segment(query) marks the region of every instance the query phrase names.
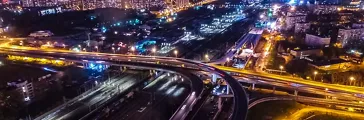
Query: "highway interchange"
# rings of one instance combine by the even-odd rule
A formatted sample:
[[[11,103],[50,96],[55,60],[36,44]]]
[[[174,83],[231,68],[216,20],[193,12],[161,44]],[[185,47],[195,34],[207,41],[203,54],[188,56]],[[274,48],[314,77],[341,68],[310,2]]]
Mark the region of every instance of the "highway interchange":
[[[323,83],[311,81],[304,81],[301,79],[285,76],[254,72],[235,68],[216,65],[225,62],[227,58],[231,59],[236,53],[237,49],[250,42],[254,42],[261,36],[258,34],[248,34],[239,39],[235,47],[226,52],[224,56],[217,60],[209,63],[205,63],[181,58],[153,56],[127,55],[103,53],[83,52],[75,52],[63,50],[43,50],[34,48],[20,47],[11,47],[4,45],[0,46],[0,53],[6,55],[14,55],[29,56],[83,63],[94,63],[118,66],[124,66],[132,68],[151,69],[165,72],[142,90],[142,92],[135,95],[136,101],[130,101],[126,104],[114,105],[115,109],[123,107],[123,110],[119,110],[106,116],[105,115],[97,116],[92,116],[93,119],[108,119],[112,120],[117,119],[165,119],[158,115],[159,107],[170,100],[179,99],[184,100],[176,102],[181,106],[172,105],[172,112],[166,112],[172,116],[170,120],[179,120],[184,119],[204,91],[201,79],[190,72],[192,71],[205,71],[209,73],[218,75],[225,80],[232,90],[234,103],[233,112],[230,119],[237,120],[241,120],[246,118],[247,112],[250,107],[247,95],[241,83],[256,84],[262,84],[272,86],[278,86],[294,90],[326,96],[333,96],[339,99],[352,100],[359,99],[354,95],[364,95],[363,88],[351,87]],[[91,108],[105,103],[113,96],[134,85],[138,82],[134,75],[113,76],[110,81],[103,83],[99,83],[92,91],[84,93],[83,97],[77,97],[65,106],[61,106],[37,118],[37,120],[60,119],[79,119],[89,112]],[[332,104],[343,104],[358,107],[358,103],[346,102],[342,102],[298,96],[301,101],[310,102],[324,102]],[[293,100],[289,97],[287,98],[270,98],[265,100]],[[166,73],[174,73],[169,75]]]

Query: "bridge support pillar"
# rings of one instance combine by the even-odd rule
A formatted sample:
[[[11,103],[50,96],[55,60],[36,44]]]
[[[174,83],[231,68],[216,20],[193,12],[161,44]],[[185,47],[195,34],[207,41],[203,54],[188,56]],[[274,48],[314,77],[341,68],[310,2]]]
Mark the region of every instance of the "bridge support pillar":
[[[298,91],[296,89],[294,92],[294,96],[297,96],[298,95]]]
[[[255,90],[255,83],[253,83],[252,86],[252,90]]]
[[[273,90],[273,95],[275,92],[276,87],[274,85]]]
[[[212,82],[212,83],[216,83],[217,79],[217,76],[214,72],[212,75],[212,80],[211,78]]]
[[[218,99],[218,109],[221,110],[222,106],[222,98],[220,96]]]

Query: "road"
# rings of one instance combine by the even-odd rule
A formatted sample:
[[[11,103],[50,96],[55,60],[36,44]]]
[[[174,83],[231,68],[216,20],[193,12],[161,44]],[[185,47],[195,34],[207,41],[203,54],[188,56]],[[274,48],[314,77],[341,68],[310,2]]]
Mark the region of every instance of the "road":
[[[315,114],[331,114],[333,113],[338,115],[347,116],[351,118],[358,119],[364,119],[364,115],[360,113],[356,113],[345,111],[329,109],[325,108],[315,107],[309,106],[311,107],[304,108],[297,111],[288,117],[288,118],[282,120],[302,120],[302,118],[306,116],[310,112],[315,112]],[[305,120],[312,120],[306,118]],[[315,119],[311,119],[313,120]]]
[[[335,84],[331,84],[313,81],[301,79],[299,78],[287,76],[284,76],[272,74],[257,72],[229,67],[217,65],[210,65],[217,68],[228,72],[237,73],[245,76],[246,77],[253,79],[258,79],[266,81],[283,81],[308,86],[313,88],[317,88],[333,90],[338,91],[355,94],[364,94],[364,88],[358,87],[341,85]]]
[[[278,101],[285,100],[294,100],[300,102],[315,104],[332,105],[343,106],[359,108],[363,108],[363,103],[358,103],[347,101],[342,101],[329,99],[317,98],[312,97],[298,96],[281,96],[279,97],[269,97],[260,99],[253,102],[249,104],[249,109],[260,103],[270,101],[275,101],[280,100]]]
[[[112,120],[128,119],[129,120],[146,120],[144,119],[153,120],[166,120],[170,118],[174,112],[187,96],[190,91],[189,85],[188,81],[184,80],[177,75],[170,75],[170,77],[166,74],[152,82],[147,86],[136,96],[131,100],[125,104],[121,104],[123,108],[119,111],[114,113],[107,119]],[[142,111],[140,109],[144,107],[147,107]]]
[[[28,48],[21,49],[2,46],[0,49],[0,53],[7,54],[11,54],[28,56],[30,55],[44,58],[64,60],[73,60],[73,62],[85,63],[92,62],[88,60],[104,64],[105,61],[113,63],[113,65],[130,65],[131,67],[144,66],[152,66],[157,69],[173,68],[172,72],[173,71],[180,72],[187,72],[186,69],[189,70],[189,69],[200,70],[202,69],[209,72],[215,73],[219,75],[224,79],[225,79],[230,86],[234,95],[234,112],[232,115],[232,119],[245,119],[247,112],[248,103],[247,96],[243,87],[239,83],[239,82],[225,72],[216,68],[212,66],[209,66],[199,62],[185,59],[177,58],[165,57],[151,56],[129,55],[114,54],[100,53],[82,52],[62,51],[58,51],[38,49],[26,49]],[[187,99],[188,103],[194,103],[197,98],[201,93],[201,92],[196,91],[194,95],[191,94]],[[184,108],[181,112],[175,115],[182,117],[190,110]],[[194,104],[184,104],[187,106],[191,106]],[[198,77],[191,80],[198,80]],[[184,73],[187,74],[192,74],[190,73]],[[190,76],[186,78],[191,78]]]
[[[236,43],[235,46],[234,46],[226,52],[224,56],[219,59],[218,59],[214,61],[209,62],[208,64],[219,64],[223,63],[227,61],[227,59],[228,57],[230,61],[234,55],[235,56],[237,54],[238,50],[242,48],[244,46],[242,45],[250,44],[248,43],[253,44],[253,47],[255,47],[258,42],[259,38],[260,40],[261,34],[262,33],[250,32],[246,35],[244,35],[240,38],[239,39]],[[254,29],[253,31],[255,31]]]
[[[318,88],[307,86],[301,85],[303,86],[297,86],[290,84],[288,83],[290,82],[280,81],[266,81],[258,79],[251,79],[243,77],[234,77],[241,82],[245,83],[256,84],[256,86],[258,85],[262,85],[261,87],[265,86],[269,86],[269,89],[271,89],[273,85],[274,87],[275,85],[276,89],[281,88],[286,88],[281,90],[282,92],[282,90],[286,92],[293,92],[293,90],[297,90],[299,95],[302,91],[302,93],[309,93],[317,95],[325,96],[329,96],[333,97],[337,99],[344,100],[354,101],[358,100],[358,98],[352,94],[328,89]]]
[[[36,118],[36,120],[51,120],[74,119],[78,119],[82,117],[89,112],[90,109],[93,109],[109,100],[113,95],[116,95],[137,83],[138,82],[137,77],[133,74],[128,74],[123,77],[118,77],[114,78],[109,81],[105,81],[104,83],[100,83],[99,87],[95,87],[95,90],[92,91],[84,96],[80,98],[76,101],[67,105],[66,106],[46,115],[42,115],[41,117]]]

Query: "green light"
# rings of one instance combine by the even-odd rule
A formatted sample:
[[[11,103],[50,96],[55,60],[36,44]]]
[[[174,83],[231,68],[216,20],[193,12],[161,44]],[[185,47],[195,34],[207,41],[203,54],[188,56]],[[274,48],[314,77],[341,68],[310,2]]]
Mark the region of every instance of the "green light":
[[[268,16],[271,17],[272,17],[272,13],[268,13]]]

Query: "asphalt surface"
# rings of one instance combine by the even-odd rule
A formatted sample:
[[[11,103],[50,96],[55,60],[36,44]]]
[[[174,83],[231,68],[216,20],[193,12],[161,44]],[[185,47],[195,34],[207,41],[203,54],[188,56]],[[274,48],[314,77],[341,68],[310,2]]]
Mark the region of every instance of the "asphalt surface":
[[[136,94],[133,99],[129,100],[125,103],[121,105],[122,109],[114,113],[106,119],[111,120],[147,120],[145,119],[152,120],[168,120],[174,112],[180,106],[183,101],[188,95],[190,92],[190,84],[188,80],[183,80],[179,76],[173,75],[168,76],[167,74],[161,76],[147,86],[141,91]],[[144,106],[145,110],[141,110]]]
[[[75,102],[69,104],[56,111],[49,114],[42,118],[36,118],[38,119],[45,120],[52,119],[56,120],[71,119],[78,119],[82,117],[90,111],[90,109],[94,109],[95,108],[99,105],[104,103],[111,98],[111,96],[115,95],[137,83],[137,77],[132,74],[128,74],[123,77],[117,77],[112,79],[108,82],[104,84],[100,83],[101,85],[91,92],[75,101]]]

